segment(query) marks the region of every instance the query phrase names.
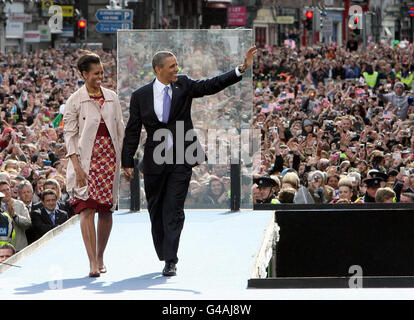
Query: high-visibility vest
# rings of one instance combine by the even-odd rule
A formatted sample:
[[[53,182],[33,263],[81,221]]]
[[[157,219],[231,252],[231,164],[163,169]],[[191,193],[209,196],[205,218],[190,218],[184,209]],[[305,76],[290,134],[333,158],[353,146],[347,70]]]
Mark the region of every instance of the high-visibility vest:
[[[15,232],[12,219],[7,212],[0,212],[0,246],[7,243],[12,243],[10,244],[15,245],[14,241],[15,239]]]
[[[359,203],[364,202],[364,196],[358,198],[353,202],[355,203]]]
[[[396,76],[397,77],[402,80],[400,81],[403,82],[406,86],[407,84],[407,86],[410,90],[412,86],[412,84],[414,77],[412,73],[409,74],[409,77],[405,78],[402,78],[401,73],[397,73]]]
[[[366,72],[364,72],[363,75],[366,83],[369,87],[373,88],[376,84],[379,73],[377,72],[372,73],[374,74],[369,74]]]

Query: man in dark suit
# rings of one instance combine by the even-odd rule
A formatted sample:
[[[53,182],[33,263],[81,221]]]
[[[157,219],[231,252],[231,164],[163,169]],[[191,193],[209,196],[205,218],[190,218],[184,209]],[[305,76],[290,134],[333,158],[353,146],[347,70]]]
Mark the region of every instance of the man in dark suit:
[[[32,222],[31,233],[33,237],[32,241],[36,241],[49,231],[59,225],[63,224],[68,218],[67,213],[57,208],[57,195],[55,191],[50,189],[46,189],[41,195],[42,207],[31,212],[31,218]]]
[[[133,176],[134,158],[139,142],[143,124],[147,133],[143,159],[139,165],[140,170],[144,176],[144,184],[152,228],[152,236],[158,258],[166,263],[163,272],[163,276],[172,276],[176,275],[177,254],[180,237],[184,222],[184,204],[188,189],[193,167],[206,160],[206,156],[194,133],[191,117],[191,107],[192,99],[217,93],[241,80],[245,70],[251,66],[256,50],[254,45],[245,54],[244,63],[233,70],[213,78],[201,80],[193,80],[185,75],[178,75],[178,65],[177,60],[173,53],[166,51],[157,52],[153,58],[152,65],[156,75],[156,79],[133,92],[130,101],[130,117],[126,127],[122,153],[122,165],[126,179],[131,180]],[[192,140],[188,141],[179,137],[187,137],[187,133],[192,136]]]
[[[74,209],[70,205],[69,200],[65,201],[61,201],[61,192],[59,183],[54,179],[49,179],[44,182],[43,186],[43,190],[45,190],[50,189],[55,191],[58,197],[57,206],[56,208],[60,210],[65,212],[67,214],[68,218],[70,218],[75,215],[74,214]],[[32,205],[32,210],[35,210],[40,209],[44,207],[43,203],[41,201],[37,203]]]

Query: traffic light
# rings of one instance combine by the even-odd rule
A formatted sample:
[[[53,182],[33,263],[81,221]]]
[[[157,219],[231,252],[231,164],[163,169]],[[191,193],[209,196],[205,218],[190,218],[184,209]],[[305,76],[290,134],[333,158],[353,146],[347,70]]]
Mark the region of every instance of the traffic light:
[[[313,11],[306,11],[305,15],[307,19],[312,19],[313,17]]]
[[[78,22],[78,27],[82,30],[84,30],[86,27],[86,21],[84,19],[80,19]]]
[[[86,38],[87,26],[87,22],[84,18],[80,18],[78,21],[77,26],[78,34],[78,38],[81,40],[85,40]]]
[[[313,11],[309,10],[307,10],[305,14],[305,26],[307,30],[312,30],[313,20]]]
[[[351,17],[348,27],[353,30],[354,34],[359,35],[360,33],[360,29],[358,27],[360,21],[358,20],[361,18],[357,17],[356,17],[352,19],[352,17]]]

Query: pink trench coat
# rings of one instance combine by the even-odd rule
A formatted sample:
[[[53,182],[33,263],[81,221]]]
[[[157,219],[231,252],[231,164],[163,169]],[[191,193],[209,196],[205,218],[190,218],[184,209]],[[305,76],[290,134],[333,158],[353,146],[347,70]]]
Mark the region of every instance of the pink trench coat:
[[[117,203],[120,178],[120,170],[122,146],[124,135],[124,124],[120,105],[117,94],[111,90],[101,87],[105,100],[104,104],[100,108],[99,103],[90,98],[85,85],[71,95],[66,103],[63,118],[65,143],[67,150],[67,157],[73,154],[78,154],[81,166],[85,173],[89,173],[92,151],[100,121],[102,115],[108,130],[116,152],[116,170],[113,185],[113,204],[112,211],[114,211]],[[69,160],[66,174],[67,178],[67,190],[71,198],[76,198],[84,200],[88,200],[88,186],[80,188],[76,186],[76,176],[73,165],[71,160]]]

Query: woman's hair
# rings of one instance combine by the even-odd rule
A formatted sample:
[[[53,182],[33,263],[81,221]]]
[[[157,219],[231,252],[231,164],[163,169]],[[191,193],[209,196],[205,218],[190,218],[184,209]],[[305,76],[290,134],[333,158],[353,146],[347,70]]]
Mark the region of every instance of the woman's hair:
[[[18,161],[17,161],[13,159],[9,159],[7,160],[3,163],[3,167],[2,169],[3,171],[7,171],[7,167],[10,165],[14,165],[18,166]]]
[[[338,188],[342,186],[346,186],[350,188],[352,191],[352,187],[353,188],[351,179],[348,177],[344,177],[340,179],[338,183]]]
[[[77,66],[78,69],[81,74],[81,76],[84,71],[86,72],[89,72],[91,64],[100,64],[101,62],[100,56],[95,53],[89,51],[85,51],[85,54],[84,54],[78,59]]]
[[[224,183],[223,185],[222,179],[217,176],[213,175],[210,175],[208,185],[208,192],[211,193],[211,186],[213,181],[218,181],[221,185],[222,189],[221,192],[224,192],[225,190]]]
[[[292,185],[293,188],[298,188],[300,183],[300,182],[299,178],[297,174],[293,172],[288,172],[283,176],[282,180],[282,184],[286,183]]]
[[[328,184],[331,178],[336,178],[339,182],[340,178],[339,174],[332,174],[328,176],[327,175],[326,182]]]
[[[361,114],[361,117],[364,118],[365,118],[366,114],[365,110],[363,106],[364,105],[362,105],[358,103],[357,105],[356,103],[352,109],[352,112],[356,111],[354,110],[359,110]]]
[[[310,182],[311,181],[318,175],[321,177],[322,183],[322,187],[325,183],[326,177],[326,173],[324,172],[318,171],[320,170],[316,170],[312,172],[311,172],[308,177],[308,181]]]
[[[361,174],[357,172],[353,171],[353,172],[348,173],[347,178],[348,176],[351,180],[352,177],[355,178],[359,185],[361,181]],[[351,181],[352,183],[352,180]]]

